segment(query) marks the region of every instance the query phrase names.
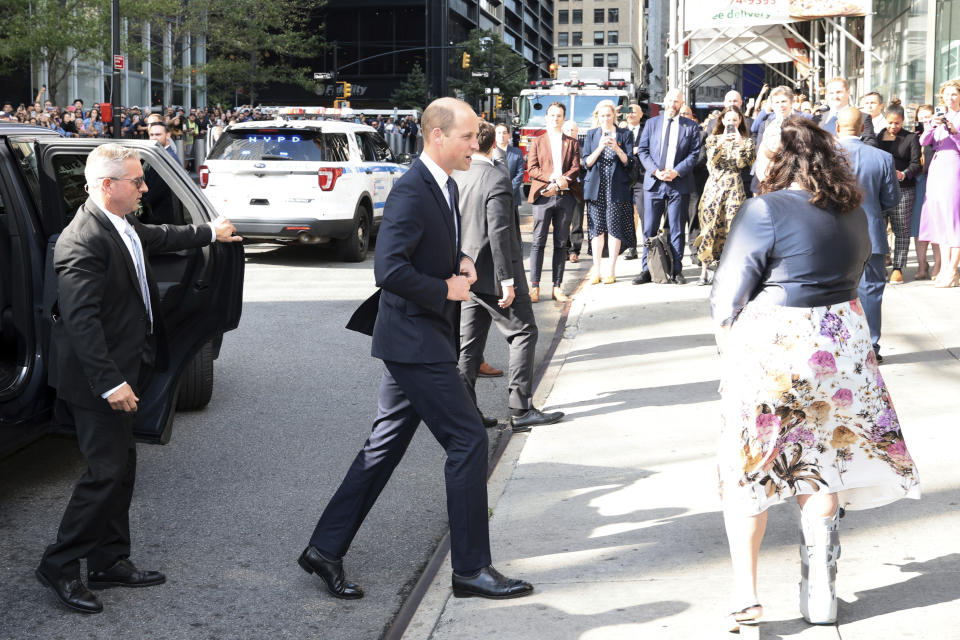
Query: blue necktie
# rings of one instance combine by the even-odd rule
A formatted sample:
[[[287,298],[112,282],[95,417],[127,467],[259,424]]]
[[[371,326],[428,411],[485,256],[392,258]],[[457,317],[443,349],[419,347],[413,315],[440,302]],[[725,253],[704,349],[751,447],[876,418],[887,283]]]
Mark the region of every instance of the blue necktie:
[[[671,128],[673,123],[673,118],[667,120],[666,129],[662,141],[660,154],[661,168],[665,169],[667,165],[667,155],[669,148],[669,144]]]
[[[128,223],[124,230],[130,242],[133,254],[133,260],[142,295],[150,324],[151,333],[153,326],[152,309],[150,299],[150,294],[146,276],[144,259],[139,239],[133,227]]]

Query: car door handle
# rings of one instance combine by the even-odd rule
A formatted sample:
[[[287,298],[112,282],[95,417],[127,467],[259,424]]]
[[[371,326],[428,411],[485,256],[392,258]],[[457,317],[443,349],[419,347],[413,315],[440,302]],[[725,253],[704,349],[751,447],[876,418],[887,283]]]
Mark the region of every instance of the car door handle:
[[[366,169],[363,171],[367,174],[371,174],[374,172],[370,169]]]

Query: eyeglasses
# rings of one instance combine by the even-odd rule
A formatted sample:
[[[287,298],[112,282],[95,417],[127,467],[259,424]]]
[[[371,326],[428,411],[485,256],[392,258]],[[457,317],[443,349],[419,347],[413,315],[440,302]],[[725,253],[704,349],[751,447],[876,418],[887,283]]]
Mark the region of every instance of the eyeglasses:
[[[138,190],[145,182],[145,177],[141,176],[136,178],[126,178],[118,177],[105,176],[97,179],[106,179],[128,181],[133,183]]]

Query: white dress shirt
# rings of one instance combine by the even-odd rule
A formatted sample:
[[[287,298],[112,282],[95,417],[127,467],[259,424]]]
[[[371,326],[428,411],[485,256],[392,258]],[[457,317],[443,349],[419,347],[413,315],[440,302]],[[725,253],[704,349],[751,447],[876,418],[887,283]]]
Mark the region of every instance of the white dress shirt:
[[[446,172],[434,162],[427,153],[422,153],[419,157],[437,183],[444,197],[453,216],[456,237],[459,244],[459,226],[450,193],[447,186],[447,182],[452,179]]]
[[[680,116],[678,115],[672,119],[673,123],[670,127],[670,135],[668,143],[666,158],[660,159],[663,161],[665,170],[673,169],[675,161],[679,130],[680,126],[679,122]],[[660,148],[662,148],[663,142],[663,138],[666,133],[668,120],[664,115],[661,131]]]
[[[553,172],[549,179],[554,180],[563,175],[562,160],[562,132],[557,132],[549,131],[546,133],[550,146],[553,164]]]
[[[888,124],[883,114],[882,113],[876,117],[872,117],[873,128],[875,134],[878,134],[881,130],[887,128]]]

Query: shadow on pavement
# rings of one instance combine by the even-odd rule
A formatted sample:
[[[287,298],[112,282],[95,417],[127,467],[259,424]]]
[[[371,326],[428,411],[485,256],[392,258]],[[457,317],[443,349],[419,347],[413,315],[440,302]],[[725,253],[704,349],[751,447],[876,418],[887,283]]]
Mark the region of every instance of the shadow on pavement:
[[[550,410],[561,409],[568,413],[571,418],[577,418],[618,413],[625,410],[653,406],[669,406],[702,403],[719,400],[719,380],[709,380],[682,384],[644,387],[620,390],[599,394],[594,398],[575,402],[550,405]]]
[[[565,357],[565,363],[579,362],[605,358],[628,357],[632,358],[644,355],[714,345],[716,340],[713,334],[694,334],[690,335],[669,336],[605,343],[585,349],[572,351]]]

